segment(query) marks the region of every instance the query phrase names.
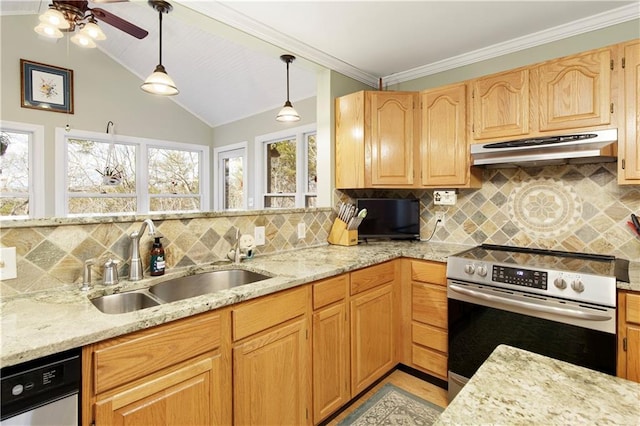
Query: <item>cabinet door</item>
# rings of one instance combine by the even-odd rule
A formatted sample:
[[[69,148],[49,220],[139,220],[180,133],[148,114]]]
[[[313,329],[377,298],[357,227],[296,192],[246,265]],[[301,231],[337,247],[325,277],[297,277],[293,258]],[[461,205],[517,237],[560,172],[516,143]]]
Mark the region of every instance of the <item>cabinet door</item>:
[[[367,292],[361,293],[351,299],[351,393],[354,397],[395,366],[394,347],[394,320],[393,297],[393,286],[389,284]]]
[[[245,425],[301,425],[311,423],[309,409],[310,375],[309,366],[310,354],[306,323],[304,318],[280,327],[276,327],[264,334],[249,339],[233,348],[234,416],[234,424]]]
[[[347,309],[347,303],[343,302],[333,306],[323,309],[313,314],[313,381],[314,423],[318,423],[350,400],[349,383],[349,347]]]
[[[612,56],[610,49],[604,49],[546,63],[536,69],[538,89],[539,130],[543,132],[557,130],[574,129],[585,127],[606,125],[610,123],[611,85],[611,73],[610,64]]]
[[[95,422],[96,426],[120,424],[145,426],[150,425],[182,426],[187,424],[196,425],[212,425],[225,423],[221,418],[215,418],[220,409],[214,405],[216,393],[223,391],[215,386],[214,382],[219,375],[220,353],[214,357],[200,360],[156,378],[131,387],[124,387],[106,399],[96,401]]]
[[[640,184],[640,109],[639,105],[640,101],[640,40],[624,46],[624,84],[625,108],[626,124],[625,122],[623,145],[619,148],[622,152],[622,161],[619,161],[619,183],[625,183]]]
[[[464,185],[467,181],[470,165],[467,141],[466,122],[466,84],[459,84],[439,89],[426,91],[421,93],[422,110],[421,115],[421,185],[428,186]]]
[[[412,186],[414,182],[414,163],[417,156],[415,150],[415,127],[414,108],[415,94],[411,93],[385,92],[366,92],[369,104],[370,121],[371,177],[371,186]]]
[[[640,294],[631,292],[624,292],[620,291],[618,295],[618,361],[617,376],[633,381],[640,382]]]
[[[529,134],[530,130],[530,118],[529,69],[520,69],[478,79],[472,81],[473,115],[473,138],[477,140],[482,139],[512,137]]]
[[[336,98],[335,105],[335,180],[337,189],[365,188],[365,158],[364,125],[364,90]]]

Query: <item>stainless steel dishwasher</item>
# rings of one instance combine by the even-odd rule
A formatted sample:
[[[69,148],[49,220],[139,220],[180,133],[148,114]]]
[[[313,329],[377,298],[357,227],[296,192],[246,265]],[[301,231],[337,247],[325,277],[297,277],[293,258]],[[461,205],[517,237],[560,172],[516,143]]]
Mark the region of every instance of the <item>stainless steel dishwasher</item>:
[[[81,349],[75,349],[13,366],[5,367],[0,371],[1,391],[1,401],[0,426],[33,426],[38,425],[75,426],[79,425],[80,413],[79,395],[81,382]]]

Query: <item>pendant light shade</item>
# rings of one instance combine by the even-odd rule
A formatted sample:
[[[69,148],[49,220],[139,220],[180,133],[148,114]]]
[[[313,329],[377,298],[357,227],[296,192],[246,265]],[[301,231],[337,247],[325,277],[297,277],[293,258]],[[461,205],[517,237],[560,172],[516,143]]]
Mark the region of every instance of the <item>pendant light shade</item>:
[[[179,91],[171,78],[170,78],[162,64],[162,15],[171,11],[172,7],[168,2],[161,0],[150,0],[149,3],[159,14],[159,62],[154,71],[145,81],[141,86],[141,89],[148,93],[165,96],[178,95]]]
[[[289,64],[295,60],[295,56],[291,55],[283,55],[279,58],[286,63],[287,77],[286,81],[287,87],[287,99],[283,107],[280,111],[276,117],[276,121],[286,122],[290,122],[299,121],[300,117],[296,110],[293,107],[289,99]]]

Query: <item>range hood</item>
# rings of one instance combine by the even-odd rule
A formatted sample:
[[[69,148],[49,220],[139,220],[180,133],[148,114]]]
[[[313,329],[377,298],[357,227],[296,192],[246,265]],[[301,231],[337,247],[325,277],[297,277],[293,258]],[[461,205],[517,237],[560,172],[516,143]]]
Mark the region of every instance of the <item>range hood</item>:
[[[605,130],[521,139],[502,142],[495,142],[475,144],[471,144],[471,155],[474,166],[486,166],[495,168],[504,167],[535,167],[548,165],[571,164],[578,164],[617,161],[617,128]]]

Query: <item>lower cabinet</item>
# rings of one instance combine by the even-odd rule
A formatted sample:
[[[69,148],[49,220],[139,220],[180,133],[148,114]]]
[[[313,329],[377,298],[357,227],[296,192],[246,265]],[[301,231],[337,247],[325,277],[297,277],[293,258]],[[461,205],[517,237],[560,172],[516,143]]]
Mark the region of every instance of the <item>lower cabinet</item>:
[[[240,425],[288,424],[295,425],[311,424],[311,343],[309,333],[308,303],[310,299],[309,286],[303,287],[267,296],[241,304],[232,309],[233,351],[233,423]]]
[[[83,424],[107,425],[116,424],[139,425],[182,425],[189,424],[212,425],[225,425],[231,423],[231,370],[229,357],[224,355],[228,347],[229,310],[220,310],[165,324],[87,346],[83,350]]]
[[[618,296],[618,345],[617,376],[640,383],[640,293],[629,292],[625,291],[619,291]]]

